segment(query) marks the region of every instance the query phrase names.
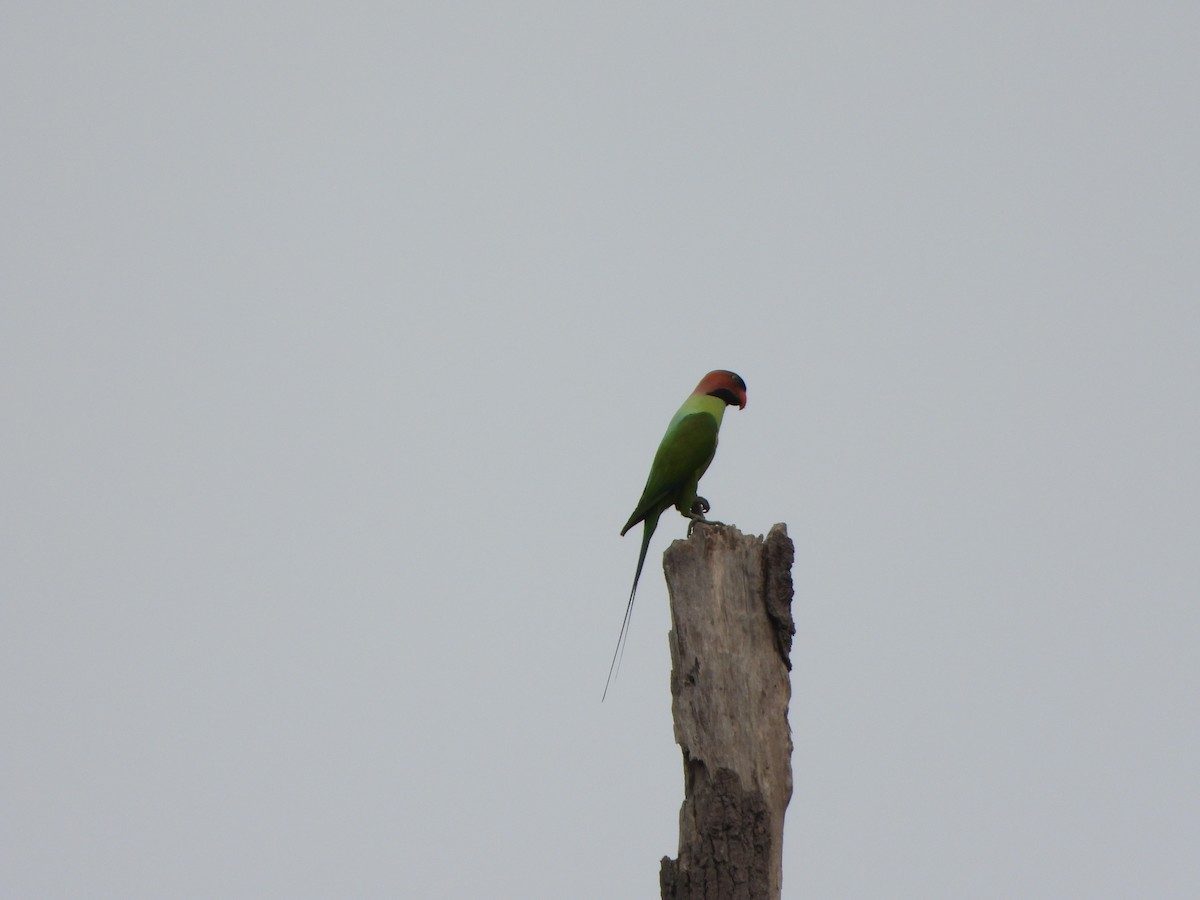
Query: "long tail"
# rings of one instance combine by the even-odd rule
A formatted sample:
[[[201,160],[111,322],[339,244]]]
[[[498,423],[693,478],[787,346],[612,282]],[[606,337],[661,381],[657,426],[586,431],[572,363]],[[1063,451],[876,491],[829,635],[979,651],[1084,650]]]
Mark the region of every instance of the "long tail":
[[[611,664],[602,699],[603,703],[615,674],[619,674],[620,661],[623,657],[623,652],[627,637],[631,618],[631,614],[638,583],[647,554],[649,543],[656,528],[660,513],[653,513],[645,516],[643,535],[637,567],[622,626]]]

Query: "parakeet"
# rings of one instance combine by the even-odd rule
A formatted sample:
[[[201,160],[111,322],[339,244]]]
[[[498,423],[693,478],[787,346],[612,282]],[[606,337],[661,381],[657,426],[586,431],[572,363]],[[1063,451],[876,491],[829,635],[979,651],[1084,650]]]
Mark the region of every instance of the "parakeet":
[[[698,482],[715,456],[719,428],[726,405],[746,406],[746,385],[741,377],[730,371],[714,370],[703,378],[672,419],[657,450],[642,496],[621,532],[622,536],[640,521],[644,523],[640,552],[632,588],[604,693],[605,697],[627,635],[633,603],[649,544],[661,514],[672,506],[694,521],[705,521],[704,516],[710,509],[708,502],[697,494]]]

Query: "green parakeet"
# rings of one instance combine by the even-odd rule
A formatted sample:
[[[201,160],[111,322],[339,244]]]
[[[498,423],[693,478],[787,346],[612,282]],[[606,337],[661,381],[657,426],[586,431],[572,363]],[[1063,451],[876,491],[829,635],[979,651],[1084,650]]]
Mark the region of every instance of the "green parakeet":
[[[642,496],[621,532],[622,536],[639,522],[645,523],[634,580],[605,690],[606,694],[626,638],[634,599],[650,541],[662,513],[674,505],[685,517],[702,522],[710,507],[705,499],[697,495],[698,483],[714,457],[717,446],[719,429],[726,405],[736,405],[743,410],[746,404],[746,384],[736,373],[716,369],[706,375],[679,409],[669,424],[656,453]]]

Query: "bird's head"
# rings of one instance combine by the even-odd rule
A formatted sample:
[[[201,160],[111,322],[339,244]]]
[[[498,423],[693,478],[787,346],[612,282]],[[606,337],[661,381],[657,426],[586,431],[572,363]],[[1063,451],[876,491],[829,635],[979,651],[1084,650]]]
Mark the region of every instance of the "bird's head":
[[[741,409],[745,408],[747,400],[746,394],[747,388],[742,378],[735,373],[725,370],[715,370],[706,374],[693,393],[700,395],[707,395],[716,397],[724,401],[728,405],[736,405]]]

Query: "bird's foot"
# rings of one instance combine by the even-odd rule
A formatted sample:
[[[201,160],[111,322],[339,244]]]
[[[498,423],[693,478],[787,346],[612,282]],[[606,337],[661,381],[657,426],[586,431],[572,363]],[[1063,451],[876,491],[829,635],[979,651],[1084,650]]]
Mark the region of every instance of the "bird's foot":
[[[705,525],[724,526],[724,523],[714,520],[709,520],[700,515],[689,516],[690,520],[687,532],[688,537],[692,536],[693,531],[697,525]]]
[[[692,520],[689,524],[687,535],[690,537],[694,528],[697,523],[706,523],[705,515],[711,508],[709,503],[705,498],[697,496],[693,501],[689,510],[682,513],[687,517]]]

